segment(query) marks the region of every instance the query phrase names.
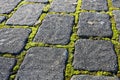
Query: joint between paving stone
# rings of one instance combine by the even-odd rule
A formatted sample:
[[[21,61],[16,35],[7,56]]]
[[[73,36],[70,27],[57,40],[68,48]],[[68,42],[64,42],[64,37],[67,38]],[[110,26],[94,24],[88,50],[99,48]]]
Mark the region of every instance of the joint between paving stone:
[[[84,75],[82,74],[88,75],[86,74],[91,75],[100,75],[111,76],[115,75],[119,76],[120,72],[118,69],[118,75],[116,72],[115,74],[111,72],[107,71],[103,72],[105,71],[95,71],[81,70],[74,69],[74,66],[73,68],[72,64],[74,57],[75,46],[75,42],[80,39],[86,39],[82,37],[79,37],[77,33],[78,29],[79,16],[80,18],[79,14],[85,12],[90,12],[94,13],[97,12],[103,14],[107,14],[111,17],[110,20],[112,28],[113,34],[113,35],[112,39],[108,37],[92,37],[92,36],[87,38],[87,39],[92,40],[99,40],[112,41],[113,45],[114,43],[116,47],[114,48],[117,50],[115,50],[118,57],[118,61],[120,62],[119,48],[120,48],[119,46],[120,44],[118,40],[118,35],[119,37],[120,33],[117,29],[116,27],[116,23],[114,19],[112,11],[115,10],[119,10],[119,8],[114,7],[110,4],[108,3],[113,3],[112,2],[111,0],[107,0],[108,4],[108,8],[109,9],[104,11],[90,10],[81,9],[82,4],[82,0],[77,0],[77,3],[73,3],[76,5],[75,12],[52,12],[48,9],[52,6],[49,5],[55,0],[48,0],[48,2],[29,2],[29,0],[24,1],[22,0],[22,2],[15,8],[14,9],[9,15],[4,14],[3,16],[7,16],[5,17],[9,18],[16,12],[19,7],[25,4],[37,4],[39,3],[46,4],[45,9],[44,7],[43,11],[38,20],[35,24],[36,25],[30,26],[20,26],[18,25],[16,26],[5,25],[6,22],[6,20],[1,23],[0,24],[1,25],[3,26],[0,28],[4,28],[4,25],[6,26],[5,27],[12,28],[23,28],[27,29],[28,28],[32,29],[32,33],[29,36],[28,41],[26,45],[24,50],[20,53],[22,54],[17,55],[16,57],[18,60],[18,61],[15,67],[14,68],[13,73],[15,70],[15,73],[10,76],[12,80],[13,79],[14,79],[17,72],[20,68],[19,68],[21,64],[22,63],[24,58],[27,53],[26,50],[27,52],[30,48],[37,47],[44,47],[57,48],[61,48],[68,49],[68,54],[69,52],[68,57],[69,55],[67,62],[64,73],[65,77],[64,75],[65,79],[63,80],[70,80],[73,75],[81,75],[79,74]],[[57,44],[56,45],[52,44],[48,44],[40,42],[33,42],[33,40],[35,36],[37,33],[39,27],[41,26],[42,22],[48,14],[60,14],[73,16],[75,17],[74,24],[72,27],[72,32],[70,37],[70,41],[69,43],[65,45],[61,45]],[[9,53],[5,53],[3,56],[1,53],[1,56],[10,57],[15,57],[14,55],[9,55]],[[118,63],[119,64],[120,66],[120,63]]]

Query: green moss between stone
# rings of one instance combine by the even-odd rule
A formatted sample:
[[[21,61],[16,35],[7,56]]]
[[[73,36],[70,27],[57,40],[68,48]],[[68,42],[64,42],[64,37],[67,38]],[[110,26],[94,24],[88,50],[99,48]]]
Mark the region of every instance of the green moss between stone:
[[[26,51],[24,51],[19,55],[16,56],[12,55],[6,53],[6,54],[0,56],[15,58],[18,60],[16,65],[15,65],[13,69],[13,73],[10,77],[10,80],[14,80],[15,76],[17,72],[20,67],[21,63],[23,62],[24,58],[27,53],[28,52],[26,52],[29,48],[37,46],[47,46],[61,48],[67,48],[69,53],[68,61],[67,62],[65,72],[65,80],[70,80],[70,78],[74,75],[82,74],[97,75],[101,76],[102,75],[108,76],[111,75],[113,76],[113,74],[109,72],[100,71],[94,72],[78,70],[74,70],[73,65],[72,67],[73,57],[74,51],[75,41],[79,39],[78,35],[77,34],[78,27],[77,26],[79,18],[79,14],[82,12],[96,12],[93,10],[89,11],[85,10],[81,10],[81,6],[82,0],[78,0],[76,10],[74,13],[64,13],[64,12],[58,14],[63,14],[64,15],[69,14],[67,15],[75,16],[75,25],[73,27],[73,32],[70,39],[70,43],[67,45],[52,45],[41,43],[32,42],[32,41],[36,34],[38,29],[41,24],[42,20],[46,17],[47,14],[46,13],[42,13],[41,17],[39,19],[38,23],[36,23],[36,25],[32,27],[26,26],[9,26],[5,25],[5,23],[4,21],[1,25],[0,23],[0,28],[4,28],[4,27],[8,28],[12,27],[11,28],[17,27],[18,28],[30,28],[32,29],[32,33],[30,35],[27,43],[25,47],[25,49]],[[116,23],[113,16],[112,11],[115,10],[119,10],[119,9],[112,6],[112,4],[111,0],[108,0],[109,11],[108,12],[102,11],[99,13],[105,13],[111,16],[111,19],[113,35],[112,40],[108,38],[92,38],[92,37],[89,39],[106,40],[113,41],[111,42],[115,45],[115,49],[118,59],[119,69],[117,73],[117,76],[120,77],[120,42],[118,42],[118,37],[120,34],[120,30],[119,32],[116,28]],[[8,18],[10,18],[21,5],[28,4],[33,4],[29,2],[22,1],[9,15],[7,14],[2,15],[5,16]],[[59,13],[53,12],[48,12],[48,11],[50,7],[50,4],[46,5],[46,6],[43,11],[48,13],[49,14],[57,14]],[[49,0],[49,4],[50,3],[54,0]]]

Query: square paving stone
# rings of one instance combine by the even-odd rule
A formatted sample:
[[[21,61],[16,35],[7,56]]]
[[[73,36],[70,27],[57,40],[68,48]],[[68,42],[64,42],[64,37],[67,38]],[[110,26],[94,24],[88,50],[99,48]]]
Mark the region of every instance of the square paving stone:
[[[35,2],[48,2],[48,0],[26,0],[24,1]]]
[[[116,72],[117,70],[118,65],[117,64],[117,57],[115,53],[113,44],[109,41],[97,40],[93,40],[82,39],[78,40],[75,44],[75,48],[74,59],[73,63],[74,69],[82,70],[97,71],[105,71]]]
[[[74,12],[75,11],[76,5],[75,3],[77,3],[77,0],[54,0],[51,4],[50,11],[57,12]]]
[[[28,5],[24,5],[19,8],[13,15],[10,19],[7,20],[6,24],[11,25],[26,25],[30,26],[34,25],[37,20],[38,20],[42,12],[42,10],[44,6],[43,4],[26,4]]]
[[[107,5],[107,1],[105,0],[82,0],[82,4],[81,9],[90,10],[95,10],[100,11],[104,10],[107,11],[108,9]]]
[[[73,80],[120,80],[116,77],[112,77],[106,76],[97,76],[85,75],[75,75],[70,79]]]
[[[43,21],[43,22],[38,31],[33,41],[36,42],[43,42],[49,44],[67,44],[69,42],[71,33],[72,32],[72,28],[74,20],[74,18],[75,17],[66,15],[62,15],[52,14],[54,15],[50,14],[52,15],[47,15],[47,16]]]
[[[14,66],[16,62],[17,61],[13,58],[8,58],[0,57],[0,80],[8,80],[9,75],[11,74],[11,70]]]
[[[0,29],[0,53],[7,53],[16,54],[20,53],[23,49],[26,43],[28,37],[31,31],[30,29],[26,29],[14,28],[3,28],[5,29]]]
[[[0,0],[0,14],[6,13],[10,13],[18,4],[21,0]]]
[[[109,17],[107,14],[103,14],[99,13],[95,12],[97,13],[86,12],[84,12],[80,14],[79,17],[78,30],[77,34],[78,32],[78,36],[83,37],[92,37],[90,36],[95,37],[97,36],[98,37],[112,37],[112,31],[110,22]]]
[[[5,20],[5,16],[0,16],[0,23],[1,23]]]
[[[116,26],[119,31],[120,29],[120,11],[118,10],[114,10],[113,12],[114,18],[116,22]]]
[[[120,8],[120,0],[112,0],[112,3],[114,7]]]
[[[68,53],[66,49],[59,48],[55,48],[41,47],[33,47],[35,48],[30,48],[28,51],[26,56],[21,66],[19,71],[18,72],[16,77],[15,80],[63,80],[64,78],[65,63],[66,63]]]

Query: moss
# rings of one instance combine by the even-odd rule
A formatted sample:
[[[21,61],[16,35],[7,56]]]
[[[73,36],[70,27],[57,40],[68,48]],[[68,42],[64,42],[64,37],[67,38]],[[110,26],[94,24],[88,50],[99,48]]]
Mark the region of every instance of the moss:
[[[43,10],[44,12],[48,12],[49,8],[50,8],[50,4],[46,5],[46,6]]]
[[[13,71],[17,71],[19,69],[19,65],[16,65],[13,69]]]
[[[109,72],[99,71],[95,74],[98,76],[99,76],[103,75],[106,76],[113,75]]]
[[[11,75],[10,78],[10,80],[14,80],[15,79],[15,75]]]
[[[95,71],[91,72],[93,71],[81,70],[75,70],[72,65],[73,59],[73,57],[75,46],[76,39],[77,40],[81,38],[77,35],[78,28],[79,14],[82,12],[93,12],[93,13],[97,11],[93,10],[82,10],[81,8],[82,0],[78,0],[77,2],[76,11],[74,13],[58,12],[60,13],[54,12],[49,12],[50,5],[53,0],[49,0],[48,4],[44,7],[43,12],[39,19],[38,20],[35,24],[34,26],[11,26],[5,25],[5,21],[0,24],[0,28],[28,28],[32,30],[32,31],[28,39],[27,43],[23,52],[20,53],[22,54],[16,55],[12,55],[8,53],[2,54],[0,56],[8,57],[12,58],[16,58],[17,59],[17,63],[14,67],[12,72],[14,73],[10,76],[10,80],[14,80],[15,76],[17,72],[20,67],[21,63],[23,62],[24,58],[27,53],[28,50],[32,47],[38,46],[41,47],[50,47],[63,48],[68,49],[69,55],[68,53],[68,58],[65,71],[65,80],[70,80],[73,75],[83,74],[94,75],[102,76],[103,75],[107,76],[111,75],[113,76],[114,74],[109,72],[101,71]],[[70,40],[69,44],[65,45],[53,45],[47,44],[40,42],[33,42],[33,40],[42,22],[45,18],[47,14],[56,14],[67,15],[74,16],[75,18],[73,27],[72,32],[70,39]],[[117,76],[120,77],[120,42],[118,42],[120,33],[120,31],[118,31],[116,27],[116,23],[114,19],[114,16],[112,12],[114,10],[120,10],[119,8],[116,8],[112,6],[112,0],[107,0],[108,2],[109,11],[101,11],[100,13],[106,14],[110,15],[110,19],[113,33],[113,35],[112,39],[108,38],[96,37],[89,37],[89,39],[96,40],[105,40],[112,41],[113,45],[114,43],[116,53],[118,60],[119,70],[118,68]],[[7,18],[7,19],[11,17],[16,11],[20,6],[27,4],[34,4],[34,2],[27,2],[23,0],[22,0],[10,14],[0,14],[0,16],[6,16]]]

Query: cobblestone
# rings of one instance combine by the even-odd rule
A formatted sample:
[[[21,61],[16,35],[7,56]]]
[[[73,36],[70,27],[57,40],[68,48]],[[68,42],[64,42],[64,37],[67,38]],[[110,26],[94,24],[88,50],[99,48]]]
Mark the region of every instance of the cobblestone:
[[[75,10],[75,8],[76,4],[73,4],[77,2],[77,0],[54,0],[52,4],[51,5],[50,11],[57,12],[74,12]]]
[[[13,15],[10,19],[7,20],[6,24],[13,25],[26,25],[30,26],[34,25],[36,21],[37,21],[40,16],[42,12],[42,10],[44,6],[43,4],[26,4],[28,5],[24,5],[19,8]]]
[[[11,12],[17,5],[21,0],[0,0],[0,14],[4,13],[8,13],[7,14]]]
[[[120,0],[112,0],[112,3],[114,7],[120,8]]]
[[[98,40],[91,40],[81,39],[77,41],[75,45],[75,51],[73,65],[75,69],[83,70],[96,71],[102,70],[103,71],[107,71],[116,72],[117,70],[117,58],[114,50],[113,45],[112,43],[108,41]]]
[[[119,31],[120,29],[120,18],[119,20],[120,16],[120,11],[119,10],[115,10],[113,11],[115,22],[116,20],[116,26]]]
[[[48,2],[48,0],[26,0],[24,1],[35,2]]]
[[[80,37],[89,37],[93,36],[106,37],[112,37],[112,31],[110,23],[109,16],[105,14],[95,13],[87,12],[83,12],[85,13],[81,13],[79,16],[78,31],[79,32],[77,32]]]
[[[5,20],[5,16],[0,16],[0,23],[1,23]]]
[[[47,16],[44,20],[38,31],[36,36],[35,37],[34,41],[37,42],[42,42],[50,44],[67,44],[70,40],[70,33],[71,35],[73,25],[74,17],[70,16],[65,15],[67,16],[59,15],[47,15]]]
[[[120,78],[120,18],[120,0],[0,0],[0,80],[119,80]]]
[[[11,73],[12,72],[10,72],[14,65],[15,65],[16,61],[14,58],[8,58],[0,57],[0,80],[8,80],[9,76]]]
[[[96,76],[84,75],[76,75],[72,77],[71,80],[120,80],[116,77],[112,77],[102,76]]]
[[[36,47],[29,49],[28,53],[25,58],[21,66],[20,70],[19,70],[16,78],[14,79],[17,80],[19,79],[20,80],[62,80],[64,79],[64,75],[65,63],[67,58],[68,52],[67,54],[67,50],[58,48],[54,48],[40,47]]]
[[[95,10],[100,11],[104,10],[107,11],[108,9],[107,5],[107,1],[105,0],[82,0],[82,4],[81,9],[90,10]]]
[[[25,44],[30,32],[32,32],[28,29],[19,29],[15,28],[17,29],[7,28],[2,28],[4,29],[0,29],[0,53],[7,53],[16,54],[20,53],[23,48],[24,48]]]

